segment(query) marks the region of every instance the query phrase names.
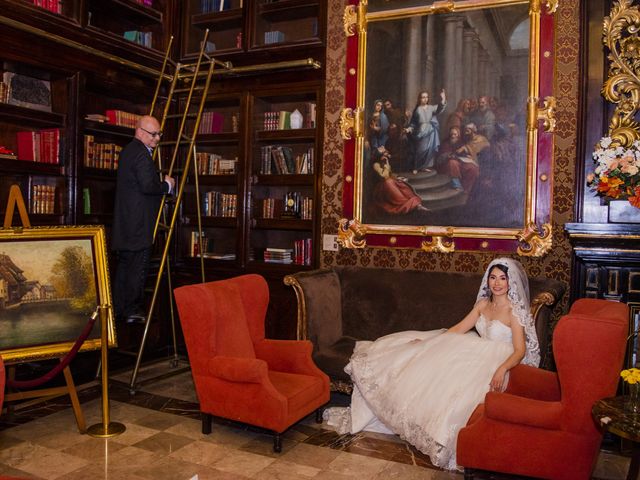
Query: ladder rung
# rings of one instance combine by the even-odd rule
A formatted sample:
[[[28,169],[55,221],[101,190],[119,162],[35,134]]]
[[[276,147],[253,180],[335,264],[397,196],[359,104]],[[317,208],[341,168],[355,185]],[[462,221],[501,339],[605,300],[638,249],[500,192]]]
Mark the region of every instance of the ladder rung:
[[[183,140],[188,141],[186,142],[191,142],[192,140],[192,138],[187,135],[183,133],[182,136]]]
[[[177,143],[178,143],[181,145],[187,145],[191,143],[189,140],[185,140],[178,142],[174,140],[168,140],[159,143],[159,146],[174,145]]]
[[[165,118],[169,119],[170,118],[181,118],[185,116],[188,117],[194,117],[198,114],[194,113],[186,113],[184,114],[168,114]]]
[[[169,226],[163,223],[159,223],[158,226],[159,229],[162,230],[167,231],[171,228]]]
[[[174,93],[183,93],[191,91],[191,88],[181,88],[177,89],[174,89]],[[204,86],[196,86],[192,89],[195,91],[200,91],[204,90]]]

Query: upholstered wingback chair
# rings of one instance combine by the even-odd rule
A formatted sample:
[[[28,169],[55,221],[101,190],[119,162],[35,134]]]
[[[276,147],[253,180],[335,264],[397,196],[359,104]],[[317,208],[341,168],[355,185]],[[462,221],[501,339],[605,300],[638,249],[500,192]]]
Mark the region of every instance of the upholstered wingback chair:
[[[511,370],[508,387],[505,393],[489,392],[485,398],[485,402],[476,409],[465,428],[459,432],[457,447],[457,463],[465,467],[465,479],[473,478],[473,469],[494,471],[541,478],[563,480],[588,479],[596,459],[602,436],[591,416],[592,405],[599,399],[615,395],[625,354],[629,315],[628,307],[624,303],[593,299],[580,299],[573,304],[569,313],[560,319],[554,331],[552,344],[557,373],[520,365]]]
[[[251,274],[224,280],[175,288],[175,296],[192,370],[193,377],[203,419],[203,433],[210,433],[212,415],[261,427],[274,432],[274,451],[281,451],[281,433],[316,409],[316,419],[320,421],[319,408],[329,401],[329,378],[315,366],[311,358],[312,346],[310,341],[276,340],[265,339],[264,321],[269,299],[267,282],[259,275]]]

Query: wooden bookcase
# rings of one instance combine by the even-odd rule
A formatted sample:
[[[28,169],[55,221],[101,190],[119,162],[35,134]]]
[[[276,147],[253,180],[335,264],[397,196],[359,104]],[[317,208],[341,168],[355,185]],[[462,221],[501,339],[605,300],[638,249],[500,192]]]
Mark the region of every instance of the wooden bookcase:
[[[181,57],[187,59],[197,55],[206,30],[209,29],[208,46],[207,50],[210,54],[243,63],[259,58],[266,59],[273,51],[282,56],[316,53],[308,51],[310,47],[323,48],[326,24],[326,2],[319,0],[280,0],[276,2],[265,0],[221,0],[218,4],[223,6],[220,10],[202,11],[202,0],[186,0],[184,3]]]
[[[0,40],[5,48],[0,55],[0,72],[20,73],[49,83],[51,90],[51,112],[0,102],[0,145],[16,151],[16,132],[60,129],[59,165],[0,158],[0,198],[6,198],[10,184],[19,183],[29,204],[33,203],[33,185],[56,187],[53,213],[31,213],[33,225],[104,224],[109,242],[117,170],[110,164],[88,163],[85,141],[122,147],[133,137],[133,129],[86,118],[92,114],[104,115],[107,110],[119,110],[137,114],[147,114],[170,35],[177,36],[171,57],[175,61],[193,62],[207,27],[212,31],[208,40],[216,45],[211,54],[238,67],[259,67],[228,75],[216,70],[205,109],[217,114],[213,131],[198,135],[196,152],[235,161],[233,169],[199,174],[200,199],[196,196],[193,172],[188,172],[187,189],[180,210],[171,262],[176,285],[200,281],[200,259],[193,249],[193,232],[197,230],[197,204],[201,206],[204,235],[210,240],[204,258],[207,281],[253,272],[263,274],[270,284],[271,297],[266,334],[279,339],[295,337],[296,299],[293,291],[281,283],[285,274],[318,266],[320,193],[322,162],[324,71],[307,65],[279,70],[268,65],[311,58],[323,62],[326,32],[326,2],[315,0],[282,0],[275,2],[256,0],[225,0],[223,12],[201,12],[201,0],[154,0],[150,7],[133,0],[65,0],[59,13],[47,11],[26,0],[0,0]],[[262,172],[262,158],[266,148],[282,148],[294,158],[313,152],[312,166],[304,173]],[[298,128],[265,129],[265,113],[304,110],[315,104],[316,123]],[[264,262],[264,249],[293,249],[297,242],[309,239],[312,246],[306,264]],[[282,206],[288,195],[306,202],[304,219],[299,211],[284,217],[282,207],[265,216],[262,204],[269,199]],[[124,31],[153,32],[149,48],[124,39]],[[166,345],[167,332],[150,331],[150,345]],[[265,41],[265,32],[283,31],[284,41]],[[219,210],[212,209],[215,201],[226,202]],[[121,343],[128,343],[122,328],[119,333]],[[174,125],[165,125],[166,141]],[[169,148],[162,147],[165,166]],[[183,176],[180,163],[174,175]]]
[[[28,208],[32,224],[49,225],[59,225],[67,222],[68,182],[67,176],[68,166],[73,160],[70,156],[68,137],[69,79],[65,72],[48,70],[20,62],[0,59],[0,77],[13,87],[0,101],[0,145],[5,153],[0,155],[0,198],[6,199],[11,185],[18,183]],[[5,203],[0,214],[4,216]]]

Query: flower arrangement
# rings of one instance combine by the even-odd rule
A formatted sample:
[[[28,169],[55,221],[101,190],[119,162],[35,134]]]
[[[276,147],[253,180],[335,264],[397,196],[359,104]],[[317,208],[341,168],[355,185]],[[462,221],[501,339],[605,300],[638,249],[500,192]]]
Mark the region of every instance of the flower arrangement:
[[[627,369],[621,371],[620,376],[622,377],[623,381],[631,385],[640,384],[640,369],[636,368],[631,368]]]
[[[602,138],[596,145],[593,156],[596,166],[594,173],[587,175],[587,185],[596,190],[598,195],[616,199],[627,199],[635,208],[640,208],[640,140],[635,140],[631,146],[627,148],[613,144],[612,138],[607,136]]]

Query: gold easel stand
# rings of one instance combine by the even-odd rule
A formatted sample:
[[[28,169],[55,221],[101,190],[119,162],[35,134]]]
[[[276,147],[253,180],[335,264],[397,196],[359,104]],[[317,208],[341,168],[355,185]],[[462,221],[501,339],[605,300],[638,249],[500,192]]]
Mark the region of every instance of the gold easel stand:
[[[66,386],[55,387],[17,392],[10,392],[5,395],[5,402],[33,399],[38,399],[38,401],[44,401],[65,394],[69,395],[79,432],[83,433],[87,432],[85,419],[81,407],[77,392],[69,366],[66,366],[63,370],[63,374],[65,378]],[[22,228],[31,228],[30,220],[28,216],[28,212],[19,185],[15,184],[10,187],[3,225],[3,229],[14,229],[18,231]],[[12,227],[14,212],[17,207],[22,225],[22,227]],[[7,371],[9,378],[15,378],[15,366],[9,364]]]
[[[87,431],[88,435],[99,438],[107,438],[116,436],[122,434],[126,429],[125,425],[117,422],[110,422],[108,388],[108,345],[107,322],[107,312],[110,307],[109,305],[100,305],[100,312],[101,338],[101,369],[102,391],[102,409],[103,419],[102,423],[95,424],[90,426]]]

